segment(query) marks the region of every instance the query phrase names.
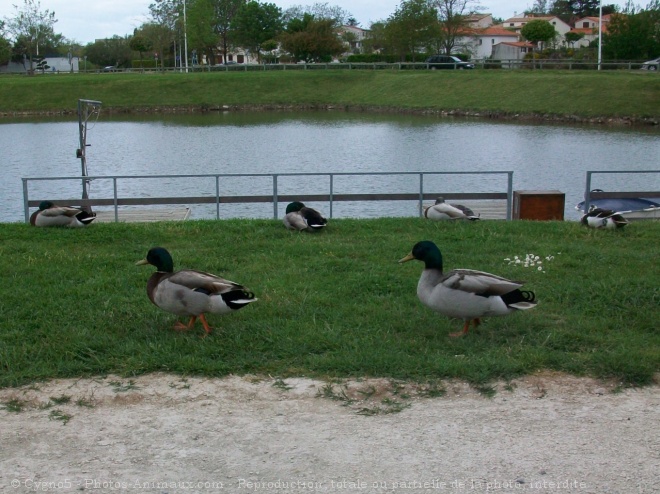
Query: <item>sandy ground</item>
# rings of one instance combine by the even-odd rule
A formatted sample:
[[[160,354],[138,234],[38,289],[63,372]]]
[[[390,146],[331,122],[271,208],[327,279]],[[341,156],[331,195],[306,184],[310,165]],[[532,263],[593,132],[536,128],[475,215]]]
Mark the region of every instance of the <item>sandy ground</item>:
[[[307,379],[276,379],[245,376],[220,379],[186,378],[158,373],[129,380],[111,376],[92,380],[59,380],[28,387],[0,390],[0,491],[4,493],[41,492],[138,492],[142,493],[345,492],[445,492],[458,493],[491,492],[620,493],[660,493],[660,387],[618,390],[613,384],[547,373],[496,386],[496,394],[490,398],[463,383],[445,382],[438,386],[421,386],[382,380],[368,380],[328,384]]]

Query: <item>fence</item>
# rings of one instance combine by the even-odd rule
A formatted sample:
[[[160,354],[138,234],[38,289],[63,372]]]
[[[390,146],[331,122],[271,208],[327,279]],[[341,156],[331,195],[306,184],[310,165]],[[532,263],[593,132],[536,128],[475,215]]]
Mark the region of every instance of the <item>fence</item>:
[[[592,199],[621,198],[660,198],[660,193],[657,189],[660,189],[660,182],[656,184],[656,190],[654,191],[631,191],[627,192],[617,191],[603,191],[596,189],[592,191],[592,175],[597,174],[660,174],[660,170],[641,170],[637,171],[586,171],[586,178],[584,210],[588,212]]]
[[[97,176],[87,177],[44,177],[22,178],[25,222],[29,222],[30,207],[37,207],[43,199],[73,206],[114,206],[115,221],[119,221],[118,206],[192,204],[216,204],[216,218],[220,219],[220,205],[230,203],[255,203],[273,202],[273,218],[278,218],[278,204],[295,201],[310,202],[329,202],[329,217],[332,218],[334,201],[417,201],[420,217],[423,213],[423,201],[435,199],[440,196],[450,200],[456,199],[487,200],[506,200],[506,218],[510,221],[513,190],[513,171],[485,171],[481,172],[417,172],[293,173],[267,174],[217,174],[195,175]],[[176,178],[200,178],[214,181],[215,195],[178,197],[118,197],[118,181],[141,179],[167,180]],[[84,182],[95,180],[112,180],[113,197],[82,199],[44,197],[32,199],[29,193],[29,182],[62,180]],[[418,190],[414,192],[374,193],[338,193],[335,186],[335,177],[365,178],[378,176],[418,176]],[[502,192],[441,192],[428,190],[424,182],[425,177],[445,175],[466,176],[470,175],[485,176],[506,176],[506,190]],[[272,195],[221,195],[221,178],[270,177],[272,181]],[[320,194],[279,194],[278,189],[279,182],[282,177],[300,177],[321,176],[328,178],[328,191]]]

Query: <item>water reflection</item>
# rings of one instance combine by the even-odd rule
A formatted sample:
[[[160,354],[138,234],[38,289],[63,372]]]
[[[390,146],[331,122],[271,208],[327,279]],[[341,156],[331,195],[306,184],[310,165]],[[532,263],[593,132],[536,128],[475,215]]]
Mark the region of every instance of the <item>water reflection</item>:
[[[336,112],[218,113],[199,115],[102,115],[97,123],[89,126],[87,158],[90,175],[129,175],[250,173],[450,171],[514,170],[514,190],[560,190],[567,195],[567,219],[577,218],[572,206],[582,198],[586,170],[656,169],[660,148],[658,128],[612,128],[579,126],[531,125],[413,115],[385,115]],[[80,163],[74,155],[78,144],[77,118],[30,119],[0,120],[0,145],[4,155],[0,187],[2,202],[0,221],[19,221],[23,220],[21,177],[80,175]],[[120,183],[119,196],[215,195],[215,182],[196,179],[179,179],[157,185],[149,180]],[[413,192],[419,189],[417,179],[376,177],[366,182],[336,178],[336,193],[369,192]],[[426,180],[425,186],[436,190],[469,192],[504,191],[506,186],[504,177],[494,183],[490,178],[470,176],[448,176]],[[620,176],[600,176],[594,187],[612,190],[659,190],[659,176],[631,176],[622,185]],[[389,204],[390,211],[372,203],[357,213],[345,204],[335,204],[334,216],[415,215],[417,205]],[[273,190],[270,179],[235,179],[222,180],[222,194],[268,194]],[[281,181],[279,194],[327,192],[327,179],[304,177]],[[79,184],[53,182],[31,185],[31,197],[78,197],[80,192]],[[271,217],[273,206],[223,205],[223,216]],[[112,181],[94,181],[90,190],[91,197],[112,197]],[[193,206],[193,217],[215,216],[215,206]]]

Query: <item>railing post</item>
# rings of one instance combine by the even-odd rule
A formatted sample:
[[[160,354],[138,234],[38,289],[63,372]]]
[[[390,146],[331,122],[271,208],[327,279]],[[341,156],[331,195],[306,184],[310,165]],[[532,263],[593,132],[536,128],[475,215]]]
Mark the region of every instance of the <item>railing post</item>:
[[[117,183],[117,178],[113,176],[113,192],[114,210],[115,222],[118,222],[118,204]]]
[[[334,193],[335,188],[334,185],[334,174],[331,173],[330,176],[330,219],[332,219],[332,208],[333,202],[332,197]]]
[[[27,179],[23,178],[22,177],[23,187],[24,209],[25,222],[29,224],[29,207],[28,205],[29,201],[28,196],[28,192]]]
[[[277,179],[277,174],[273,174],[273,218],[277,220],[278,212],[278,200]]]
[[[219,175],[215,175],[216,183],[216,219],[220,220],[220,214],[219,216],[220,208],[220,204],[219,183]]]
[[[507,193],[507,212],[506,214],[508,222],[512,219],[512,211],[513,177],[513,171],[506,172],[508,176]]]
[[[591,179],[591,176],[592,172],[587,170],[586,175],[586,186],[584,198],[584,213],[587,213],[589,211],[590,203]]]
[[[422,217],[423,213],[423,173],[420,173],[419,178],[420,178],[419,185],[419,203],[418,208],[419,216]]]

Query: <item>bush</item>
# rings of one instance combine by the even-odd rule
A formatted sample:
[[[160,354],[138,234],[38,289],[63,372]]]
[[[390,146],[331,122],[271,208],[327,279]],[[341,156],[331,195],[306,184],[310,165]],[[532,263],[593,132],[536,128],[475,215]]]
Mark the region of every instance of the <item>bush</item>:
[[[157,64],[156,60],[149,58],[150,59],[136,60],[132,60],[131,63],[131,67],[134,69],[147,68],[151,69],[159,67],[157,65]]]

